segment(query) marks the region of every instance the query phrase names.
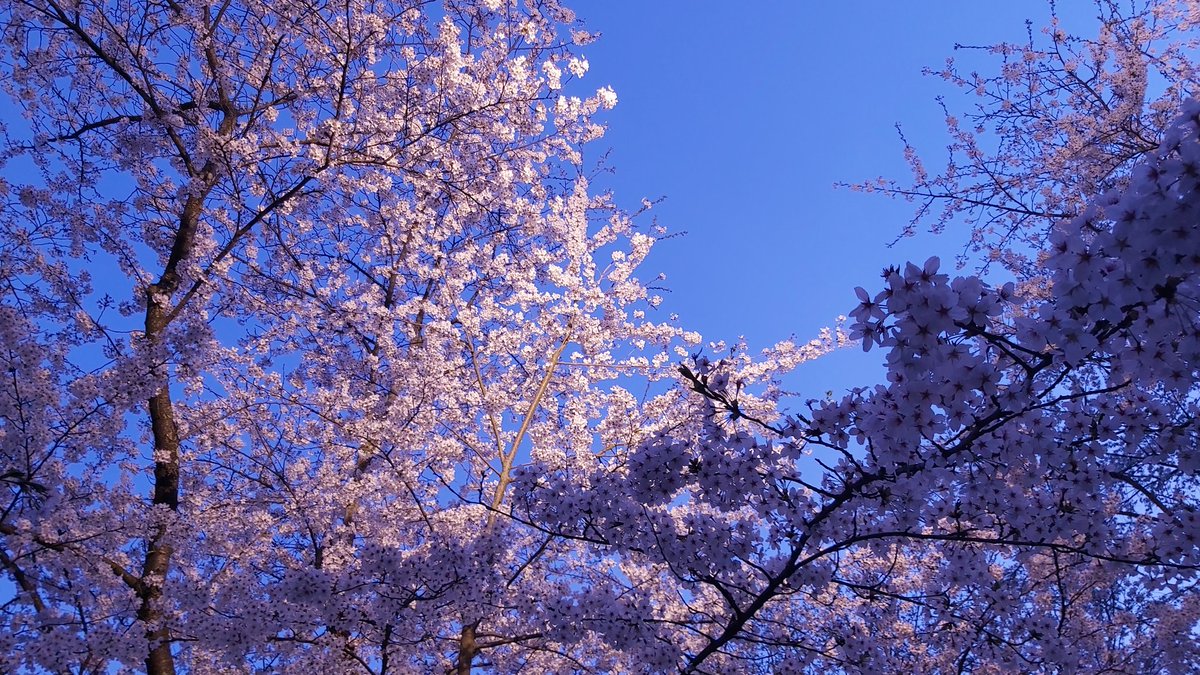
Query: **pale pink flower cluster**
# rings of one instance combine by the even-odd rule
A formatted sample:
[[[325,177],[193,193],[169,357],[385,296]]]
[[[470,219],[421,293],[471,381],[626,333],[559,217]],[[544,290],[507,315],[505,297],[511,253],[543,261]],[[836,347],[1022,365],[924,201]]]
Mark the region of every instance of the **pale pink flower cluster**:
[[[1200,106],[1187,104],[1140,167],[1105,183],[1091,166],[1069,201],[1081,212],[1045,238],[1040,296],[944,274],[937,259],[888,270],[882,291],[860,290],[849,324],[751,356],[742,342],[708,344],[667,316],[640,268],[661,236],[591,186],[583,157],[617,98],[611,88],[577,89],[588,63],[571,49],[592,39],[558,1],[348,2],[333,5],[19,1],[1,8],[0,85],[26,117],[5,127],[0,182],[0,559],[0,672],[149,672],[159,675],[247,672],[923,672],[1187,672],[1198,668],[1197,418]],[[887,383],[788,411],[782,375],[854,339],[886,351]],[[1119,24],[1094,44],[1130,75],[1098,64],[1112,125],[1132,118],[1145,56],[1124,48],[1150,28]],[[1048,55],[1013,51],[1001,80],[1026,83]],[[1165,3],[1159,26],[1184,27],[1183,3]],[[1073,57],[1062,70],[1084,76],[1096,61]],[[1076,165],[1048,150],[1056,171]]]
[[[709,411],[695,426],[653,437],[620,461],[596,467],[586,475],[541,464],[523,468],[519,480],[529,495],[521,510],[547,531],[593,544],[596,553],[667,570],[692,612],[688,630],[662,615],[644,618],[663,642],[684,646],[684,670],[743,668],[759,657],[792,672],[820,672],[835,668],[872,672],[968,670],[984,672],[1067,669],[1084,672],[1185,672],[1200,665],[1195,635],[1200,623],[1192,597],[1200,568],[1200,456],[1196,383],[1200,362],[1200,102],[1188,101],[1154,157],[1133,172],[1127,188],[1107,194],[1056,230],[1046,262],[1055,293],[1048,300],[1026,300],[971,277],[949,278],[935,259],[886,271],[884,291],[874,295],[859,288],[851,334],[887,351],[888,383],[834,401],[810,402],[809,413],[782,419],[757,416],[744,405],[736,371],[701,358],[683,374]],[[591,487],[585,494],[570,493],[582,481]]]
[[[1004,266],[1026,285],[1025,293],[1046,292],[1038,258],[1055,220],[1072,217],[1101,193],[1124,186],[1132,167],[1155,149],[1183,99],[1197,94],[1200,78],[1195,59],[1198,4],[1193,0],[1157,0],[1137,3],[1097,2],[1094,7],[1056,6],[1065,14],[1062,22],[1050,2],[1050,19],[1040,32],[1030,29],[1027,41],[982,46],[956,45],[961,55],[926,73],[949,82],[975,101],[948,96],[940,100],[949,137],[947,166],[935,174],[922,160],[923,154],[900,133],[912,180],[876,179],[847,187],[882,192],[914,203],[916,210],[904,233],[968,226],[971,238],[958,262],[995,262]],[[1096,34],[1073,35],[1064,28],[1075,12],[1098,21]]]

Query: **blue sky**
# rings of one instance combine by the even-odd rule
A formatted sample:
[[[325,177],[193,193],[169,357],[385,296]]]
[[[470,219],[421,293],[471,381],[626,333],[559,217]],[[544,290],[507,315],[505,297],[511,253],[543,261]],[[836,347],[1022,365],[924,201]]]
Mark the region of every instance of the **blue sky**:
[[[965,241],[966,230],[913,238],[888,247],[912,215],[909,204],[833,187],[834,182],[908,175],[894,126],[898,121],[933,169],[940,168],[947,140],[935,96],[944,95],[952,109],[973,105],[971,97],[920,70],[942,65],[948,56],[974,60],[985,73],[999,65],[977,53],[954,52],[954,45],[1024,40],[1027,18],[1039,29],[1050,16],[1045,0],[902,2],[726,2],[667,0],[649,2],[581,0],[571,5],[601,39],[585,49],[591,67],[582,84],[615,87],[620,104],[604,118],[610,130],[598,146],[611,148],[609,162],[617,171],[610,181],[619,203],[633,208],[642,197],[667,197],[654,212],[662,226],[689,234],[660,244],[645,265],[643,279],[664,270],[670,289],[663,310],[678,313],[683,324],[712,340],[745,336],[754,349],[794,334],[805,340],[855,305],[853,286],[880,288],[879,270],[890,264],[939,254],[949,265]],[[805,366],[788,384],[810,398],[881,379],[881,352],[851,349]],[[1094,34],[1090,1],[1059,2],[1059,13],[1069,27]]]

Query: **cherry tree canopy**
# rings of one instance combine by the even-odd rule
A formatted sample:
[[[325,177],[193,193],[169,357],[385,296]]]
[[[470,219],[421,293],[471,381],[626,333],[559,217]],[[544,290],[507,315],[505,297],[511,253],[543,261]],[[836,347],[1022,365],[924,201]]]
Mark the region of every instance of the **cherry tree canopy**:
[[[265,2],[15,0],[1,10],[3,87],[25,116],[4,126],[0,221],[0,562],[7,584],[0,610],[0,671],[25,673],[434,672],[1075,672],[1180,672],[1199,668],[1197,370],[1200,365],[1200,104],[1175,102],[1120,180],[1091,187],[1045,239],[1033,293],[943,274],[936,259],[885,271],[883,291],[858,290],[853,337],[887,351],[887,384],[807,406],[782,400],[777,378],[847,339],[839,331],[749,357],[742,348],[701,357],[698,336],[655,314],[660,301],[636,272],[658,236],[590,187],[583,150],[605,132],[595,118],[617,102],[612,90],[583,91],[589,35],[556,0]]]
[[[851,186],[859,190],[878,191],[913,202],[917,206],[904,234],[924,229],[939,231],[969,225],[968,255],[983,254],[983,262],[996,262],[1027,283],[1043,278],[1038,254],[1048,248],[1048,237],[1055,222],[1072,217],[1100,194],[1123,185],[1133,166],[1158,147],[1161,134],[1176,116],[1181,101],[1196,93],[1199,8],[1194,0],[1094,0],[1096,27],[1082,35],[1071,33],[1050,2],[1051,20],[1044,28],[1028,24],[1026,40],[987,45],[955,45],[961,57],[947,59],[943,67],[927,69],[926,74],[946,81],[974,99],[975,104],[964,109],[941,100],[949,142],[936,156],[946,164],[939,172],[930,168],[929,154],[909,144],[901,132],[912,180],[877,179]],[[978,68],[985,56],[997,62]]]
[[[1188,101],[1154,158],[1134,170],[1125,189],[1106,194],[1053,232],[1046,267],[1055,294],[1048,300],[1027,302],[1013,295],[1013,283],[995,290],[975,277],[949,278],[935,259],[885,271],[885,288],[875,295],[860,288],[853,331],[866,349],[887,348],[887,383],[772,420],[742,407],[737,364],[700,361],[680,372],[710,407],[700,433],[666,433],[642,445],[624,462],[581,475],[577,469],[536,462],[520,469],[519,492],[527,519],[559,535],[580,539],[621,560],[626,576],[633,560],[655,571],[649,583],[614,580],[608,592],[593,582],[587,598],[608,607],[603,630],[662,672],[679,664],[683,672],[1191,672],[1200,667],[1200,463],[1197,380],[1200,358],[1200,101]],[[590,490],[564,498],[581,481]]]

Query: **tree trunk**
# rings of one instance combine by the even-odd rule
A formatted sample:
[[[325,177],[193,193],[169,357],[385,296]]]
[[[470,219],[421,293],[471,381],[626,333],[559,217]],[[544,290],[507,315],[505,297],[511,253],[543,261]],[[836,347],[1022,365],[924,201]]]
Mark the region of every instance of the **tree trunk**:
[[[460,638],[459,652],[457,664],[457,675],[470,675],[474,658],[477,652],[477,648],[475,637],[476,623],[471,623],[463,626]]]
[[[154,482],[152,502],[155,507],[165,506],[173,512],[178,510],[180,489],[180,439],[173,408],[169,380],[147,401],[154,444]],[[146,290],[147,302],[145,325],[145,339],[151,351],[160,340],[172,319],[171,298],[179,285],[178,264],[189,255],[193,247],[202,205],[202,196],[193,196],[185,203],[171,253],[161,278]],[[150,627],[163,619],[160,602],[173,551],[167,540],[167,522],[158,522],[148,542],[143,566],[138,618]],[[155,626],[146,631],[149,648],[146,665],[148,675],[175,675],[170,632],[165,626]]]
[[[180,472],[179,457],[180,441],[168,384],[164,385],[148,402],[154,445],[154,484],[152,502],[155,507],[164,505],[173,511],[178,509]],[[167,533],[165,523],[158,523],[149,542],[143,567],[138,618],[150,626],[162,618],[158,603],[162,594],[162,585],[169,570],[172,549],[165,541]],[[146,634],[151,647],[146,660],[147,675],[175,675],[169,632],[165,626],[150,628]],[[153,297],[159,293],[159,285],[150,287],[146,323],[146,339],[154,342],[166,327],[169,305]]]

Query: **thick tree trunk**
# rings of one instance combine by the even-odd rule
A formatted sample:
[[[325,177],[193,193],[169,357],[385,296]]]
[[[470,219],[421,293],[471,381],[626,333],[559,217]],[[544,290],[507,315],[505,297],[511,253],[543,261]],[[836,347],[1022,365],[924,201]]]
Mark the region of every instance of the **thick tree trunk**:
[[[152,502],[155,507],[162,505],[174,511],[178,509],[180,469],[180,441],[168,384],[164,385],[148,402],[154,445],[154,484]],[[172,549],[166,542],[166,524],[158,523],[149,541],[143,567],[138,618],[151,627],[163,618],[158,604],[162,595],[162,585],[169,570]],[[175,675],[169,630],[157,625],[146,632],[150,647],[146,661],[147,675]],[[146,337],[148,341],[157,340],[167,325],[168,305],[155,297],[160,294],[159,284],[149,288],[146,321]]]
[[[461,632],[457,665],[457,675],[470,675],[473,661],[477,652],[477,647],[475,637],[476,623],[472,623],[464,626]]]
[[[167,523],[157,523],[148,542],[142,572],[142,583],[139,592],[140,603],[137,615],[149,628],[146,635],[149,645],[146,666],[148,675],[176,675],[170,632],[165,626],[159,625],[163,617],[161,606],[162,587],[170,568],[172,549],[167,542]],[[180,491],[180,437],[173,409],[169,380],[147,401],[154,443],[154,482],[152,502],[155,507],[165,506],[174,512],[178,510]],[[147,306],[145,324],[145,338],[151,349],[161,340],[172,318],[171,298],[179,285],[178,264],[188,256],[194,244],[203,197],[192,197],[185,203],[171,253],[161,278],[147,289]]]
[[[149,406],[155,447],[155,460],[153,505],[167,505],[173,511],[177,509],[179,496],[179,439],[168,387],[164,386],[149,402]],[[168,572],[173,549],[166,542],[166,525],[158,524],[149,542],[142,572],[143,583],[138,618],[150,626],[161,620],[161,611],[158,604],[162,594],[162,584]],[[175,675],[169,630],[159,625],[146,632],[151,648],[146,660],[147,675]]]

